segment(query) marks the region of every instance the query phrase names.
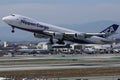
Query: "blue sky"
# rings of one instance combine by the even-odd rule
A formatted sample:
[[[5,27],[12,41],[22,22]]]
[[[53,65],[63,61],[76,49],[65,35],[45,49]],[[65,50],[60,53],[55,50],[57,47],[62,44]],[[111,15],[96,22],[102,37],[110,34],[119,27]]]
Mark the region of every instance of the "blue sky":
[[[120,5],[120,0],[0,0],[0,13],[1,11],[0,18],[2,18],[4,16],[14,13],[23,15],[34,18],[41,21],[53,24],[78,24],[92,22],[92,21],[107,20],[119,21],[120,19],[119,15],[120,13],[119,9]],[[3,26],[3,23],[2,24]]]
[[[33,18],[42,22],[44,22],[55,25],[64,24],[69,24],[67,25],[76,24],[80,24],[92,22],[97,21],[107,20],[120,22],[120,9],[119,11],[120,5],[120,0],[0,0],[0,19],[3,17],[13,13],[18,14],[20,14],[29,17]],[[7,26],[1,19],[0,22],[1,27],[4,28],[4,26]],[[11,31],[9,29],[9,32],[6,31],[6,35],[8,33]]]
[[[106,3],[110,3],[115,4],[113,3],[117,4],[120,3],[120,0],[8,0],[10,1],[6,0],[1,0],[0,3],[1,4],[16,4],[29,3],[36,3],[49,4],[57,4],[55,3],[60,4],[93,4]]]
[[[119,9],[120,5],[120,0],[0,0],[0,13],[1,11],[0,18],[2,18],[4,16],[14,13],[23,15],[34,18],[41,21],[53,24],[77,24],[86,23],[94,21],[105,20],[119,21],[120,19],[119,15],[120,13]]]

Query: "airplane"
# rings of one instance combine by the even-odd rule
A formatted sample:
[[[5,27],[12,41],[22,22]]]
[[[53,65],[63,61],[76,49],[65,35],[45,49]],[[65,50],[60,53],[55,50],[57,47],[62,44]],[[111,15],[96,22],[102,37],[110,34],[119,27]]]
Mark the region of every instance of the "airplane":
[[[34,37],[39,38],[49,38],[50,43],[53,44],[56,42],[53,40],[56,39],[57,41],[56,43],[59,44],[65,44],[65,41],[68,41],[76,43],[85,44],[109,44],[114,42],[114,40],[112,39],[108,39],[108,37],[114,34],[115,34],[116,30],[118,29],[119,25],[115,24],[113,24],[102,31],[97,33],[90,33],[80,32],[73,30],[68,29],[60,27],[45,23],[37,21],[37,20],[26,17],[21,15],[16,14],[12,14],[8,16],[2,18],[3,21],[12,27],[12,31],[10,32],[15,33],[14,28],[16,28],[27,31],[32,32],[34,35]]]

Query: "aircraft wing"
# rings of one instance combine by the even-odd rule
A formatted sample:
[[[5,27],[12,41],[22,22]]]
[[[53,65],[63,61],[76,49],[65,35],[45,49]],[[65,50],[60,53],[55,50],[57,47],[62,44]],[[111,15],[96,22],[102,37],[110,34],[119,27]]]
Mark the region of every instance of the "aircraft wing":
[[[45,30],[44,33],[45,33],[59,39],[62,38],[67,38],[71,39],[76,38],[81,39],[88,38],[92,36],[102,36],[106,34],[104,33],[75,33],[71,32],[73,33],[68,32],[70,33],[66,32],[62,32],[64,33],[55,31]]]

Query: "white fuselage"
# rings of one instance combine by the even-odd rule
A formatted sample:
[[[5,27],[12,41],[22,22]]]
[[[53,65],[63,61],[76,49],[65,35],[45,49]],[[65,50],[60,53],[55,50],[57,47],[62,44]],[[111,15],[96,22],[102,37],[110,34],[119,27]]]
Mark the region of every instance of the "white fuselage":
[[[49,37],[49,34],[46,34],[45,31],[49,31],[50,34],[50,30],[52,32],[56,32],[61,34],[66,33],[74,33],[81,34],[80,32],[64,28],[48,24],[41,22],[36,21],[38,20],[31,19],[27,17],[19,15],[14,14],[6,17],[3,17],[3,21],[9,25],[15,28],[17,28],[28,31],[35,33],[36,33]],[[106,40],[108,39],[97,36],[91,36],[91,37],[83,39],[70,39],[70,40],[66,38],[65,40],[74,42],[79,43],[83,43],[98,44],[104,44],[109,43],[112,41],[110,40]]]

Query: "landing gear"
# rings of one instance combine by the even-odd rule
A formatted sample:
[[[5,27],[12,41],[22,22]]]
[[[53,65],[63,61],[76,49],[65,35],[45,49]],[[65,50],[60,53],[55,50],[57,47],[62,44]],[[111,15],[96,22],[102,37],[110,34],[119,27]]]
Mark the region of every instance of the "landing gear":
[[[13,30],[10,32],[14,33],[16,31]]]
[[[12,31],[10,32],[14,33],[15,32],[14,27],[12,27]]]
[[[51,37],[49,41],[50,41],[50,44],[54,44],[53,39],[53,37]]]
[[[59,40],[55,43],[61,44],[65,44],[66,43],[62,40],[64,39],[57,39]]]
[[[65,44],[64,40],[62,39],[58,39],[57,43],[56,41],[55,43],[60,44]],[[54,44],[54,43],[53,37],[50,37],[50,41],[49,39],[50,44]]]

